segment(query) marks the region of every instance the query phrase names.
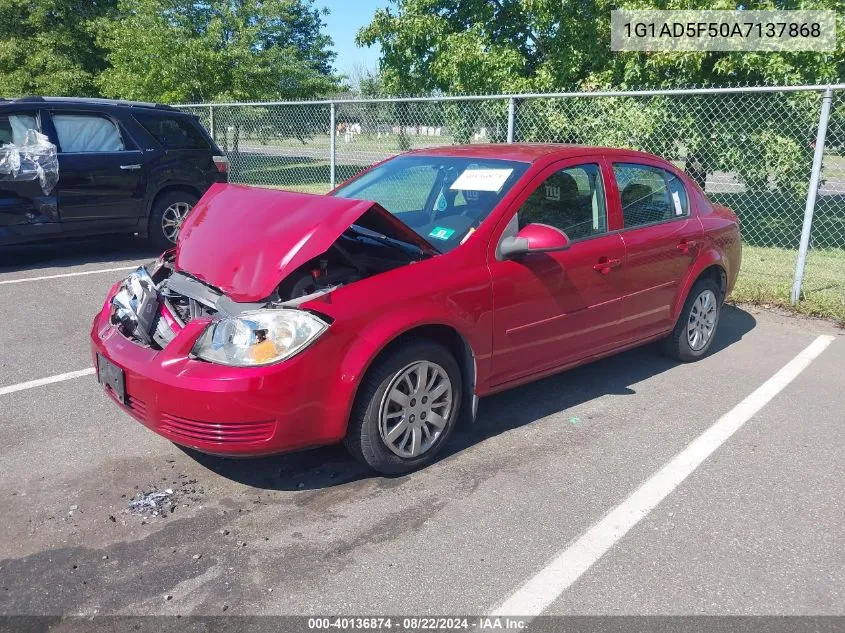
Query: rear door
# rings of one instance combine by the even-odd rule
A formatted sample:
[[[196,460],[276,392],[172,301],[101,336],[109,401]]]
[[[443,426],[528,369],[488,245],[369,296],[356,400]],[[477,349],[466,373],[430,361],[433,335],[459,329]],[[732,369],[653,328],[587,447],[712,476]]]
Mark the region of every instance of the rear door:
[[[626,290],[622,306],[624,324],[631,339],[642,339],[670,329],[673,325],[672,312],[680,287],[700,248],[703,236],[701,225],[690,213],[690,203],[682,180],[658,162],[639,159],[613,162],[613,204],[618,205],[623,221],[623,229],[620,234],[625,244],[624,274]]]
[[[51,112],[52,123],[58,143],[60,174],[58,193],[59,214],[65,230],[72,230],[81,223],[103,223],[115,227],[136,225],[144,210],[143,204],[146,185],[143,153],[119,122],[106,114],[94,111],[57,109]]]
[[[215,182],[224,182],[228,179],[225,169],[215,164],[214,157],[222,158],[220,151],[195,117],[169,109],[149,108],[132,108],[132,117],[156,142],[162,148],[149,152],[152,185],[153,191],[166,182],[187,184],[202,193]]]
[[[0,175],[0,244],[16,242],[40,236],[48,236],[61,230],[58,220],[55,188],[46,195],[38,180],[28,180],[16,179],[10,174]],[[0,148],[4,145],[22,146],[25,132],[30,129],[42,132],[41,113],[37,108],[4,108],[0,116]],[[8,164],[11,157],[11,151],[0,149],[0,160]]]

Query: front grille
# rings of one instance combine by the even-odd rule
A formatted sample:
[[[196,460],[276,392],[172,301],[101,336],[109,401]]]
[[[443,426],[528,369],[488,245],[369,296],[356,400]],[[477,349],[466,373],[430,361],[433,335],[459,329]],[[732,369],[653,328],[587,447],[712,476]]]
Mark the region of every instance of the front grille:
[[[187,440],[220,443],[243,443],[262,442],[268,440],[272,436],[275,426],[275,421],[228,423],[209,422],[194,420],[168,414],[162,414],[160,431]]]

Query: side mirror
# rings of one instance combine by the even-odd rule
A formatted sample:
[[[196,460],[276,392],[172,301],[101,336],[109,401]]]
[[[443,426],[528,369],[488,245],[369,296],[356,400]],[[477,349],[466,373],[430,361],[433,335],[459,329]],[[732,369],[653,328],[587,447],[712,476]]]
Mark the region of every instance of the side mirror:
[[[505,259],[511,259],[528,253],[561,251],[569,248],[571,242],[564,232],[556,228],[543,224],[528,224],[514,237],[505,237],[500,244],[500,254]]]

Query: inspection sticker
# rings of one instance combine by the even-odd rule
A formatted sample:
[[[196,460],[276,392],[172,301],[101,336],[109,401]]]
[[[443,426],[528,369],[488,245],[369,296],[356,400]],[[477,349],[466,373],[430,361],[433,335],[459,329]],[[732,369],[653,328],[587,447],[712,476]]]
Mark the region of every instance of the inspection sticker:
[[[675,191],[672,191],[671,194],[674,205],[676,215],[679,216],[683,215],[683,209],[679,193]]]
[[[465,190],[498,192],[507,179],[512,174],[513,169],[496,169],[468,168],[462,172],[449,188],[452,190]]]
[[[455,230],[442,227],[436,227],[429,233],[429,237],[436,239],[443,240],[448,240],[455,232]]]

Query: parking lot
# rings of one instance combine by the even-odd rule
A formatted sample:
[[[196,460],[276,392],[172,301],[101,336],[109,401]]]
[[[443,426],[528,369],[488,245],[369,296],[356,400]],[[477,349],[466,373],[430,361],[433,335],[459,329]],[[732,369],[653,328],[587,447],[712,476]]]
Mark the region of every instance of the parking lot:
[[[459,429],[442,458],[428,469],[400,478],[375,477],[335,446],[279,457],[239,461],[203,456],[177,448],[132,420],[103,395],[90,369],[88,330],[110,284],[155,255],[130,239],[109,239],[14,249],[0,256],[0,495],[0,608],[3,614],[479,614],[492,612],[597,615],[845,615],[845,331],[828,323],[791,317],[747,306],[726,306],[714,353],[697,364],[679,365],[648,346],[482,400],[477,423]],[[154,490],[171,492],[167,516],[127,511],[131,499]]]

